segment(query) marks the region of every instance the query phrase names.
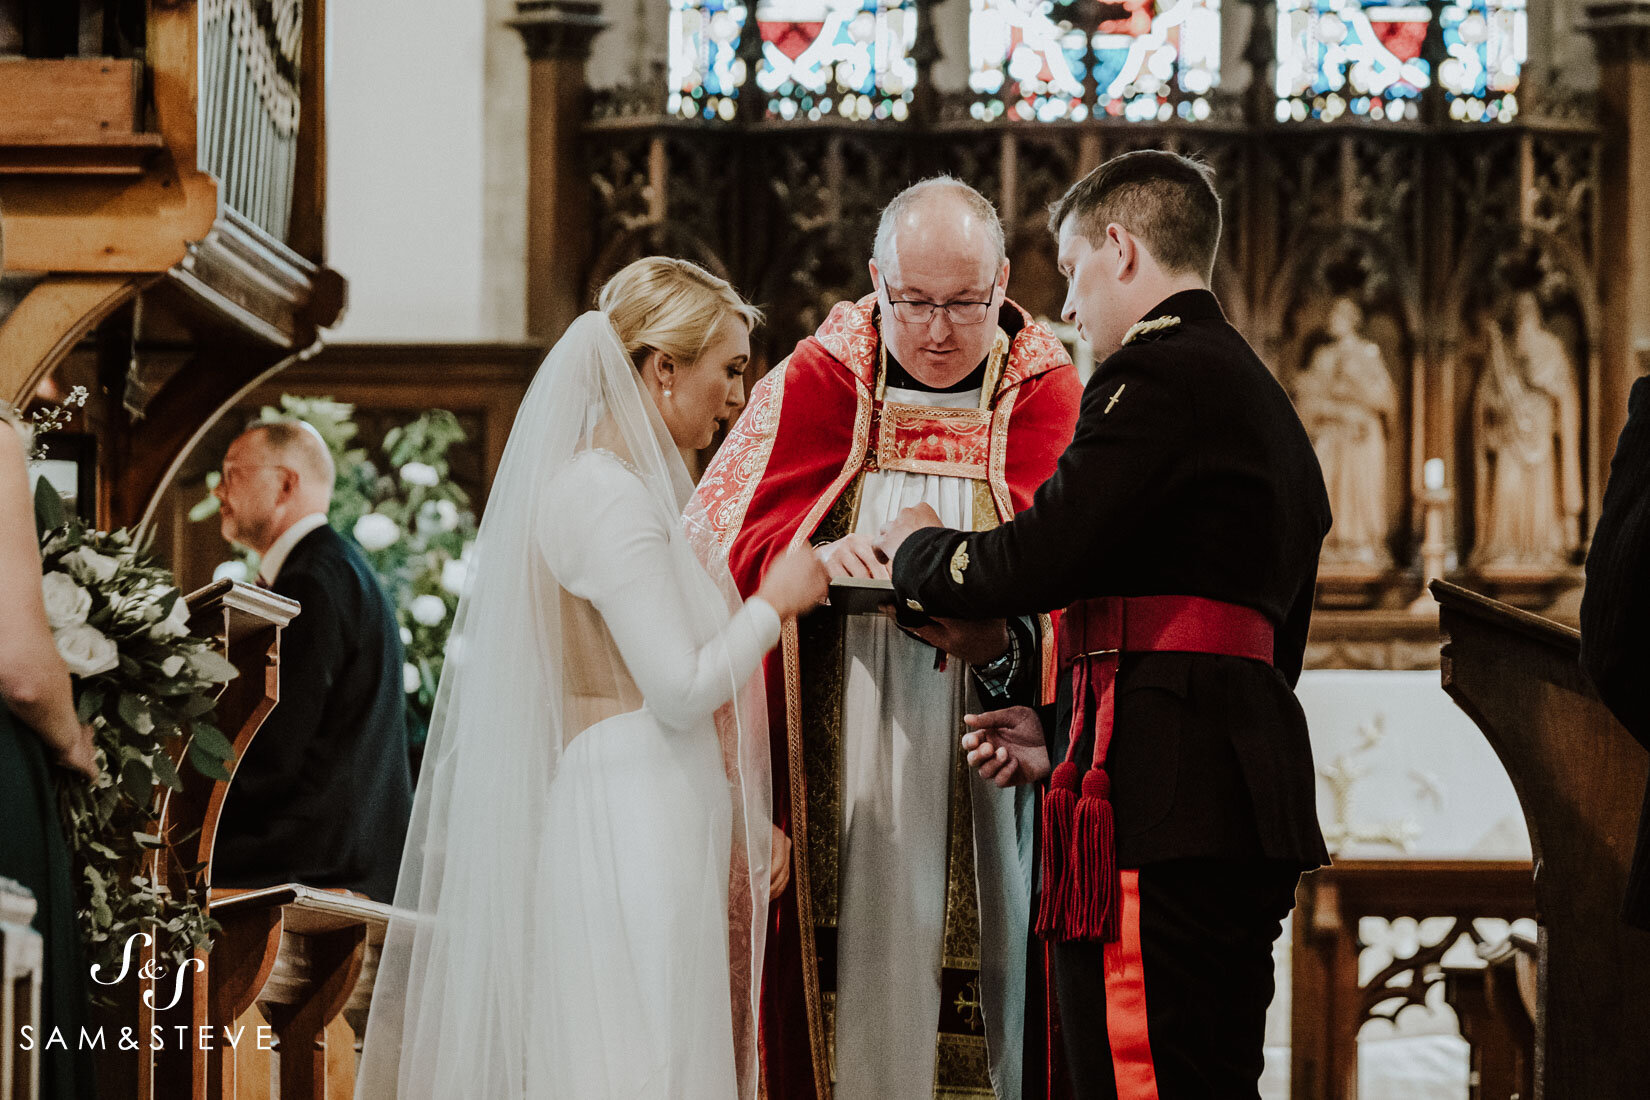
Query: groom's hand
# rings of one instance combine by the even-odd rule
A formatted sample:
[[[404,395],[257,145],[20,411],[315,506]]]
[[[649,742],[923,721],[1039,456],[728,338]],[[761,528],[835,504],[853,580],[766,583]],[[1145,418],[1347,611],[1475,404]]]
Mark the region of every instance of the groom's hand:
[[[910,628],[908,632],[930,645],[971,665],[977,666],[987,664],[1003,655],[1011,645],[1006,619],[968,620],[933,618],[930,625]]]
[[[832,578],[843,577],[886,579],[890,577],[889,560],[880,556],[870,535],[855,533],[818,547],[816,552]]]
[[[964,721],[971,731],[963,736],[962,745],[968,753],[967,762],[979,772],[980,776],[1001,788],[1042,781],[1050,775],[1052,768],[1041,721],[1036,711],[1023,705],[977,715],[964,715]]]
[[[882,531],[876,541],[876,548],[888,562],[892,563],[901,545],[915,531],[926,528],[944,526],[937,513],[927,502],[903,509]]]

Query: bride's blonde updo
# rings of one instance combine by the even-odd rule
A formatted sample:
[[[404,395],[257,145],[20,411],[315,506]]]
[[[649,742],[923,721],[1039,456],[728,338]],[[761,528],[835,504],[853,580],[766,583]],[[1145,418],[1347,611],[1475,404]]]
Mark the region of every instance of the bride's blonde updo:
[[[759,310],[742,299],[730,283],[689,261],[664,257],[647,257],[628,264],[603,285],[597,307],[607,315],[621,342],[639,369],[649,352],[657,350],[684,368],[696,363],[725,318],[734,316],[752,330],[763,318]]]

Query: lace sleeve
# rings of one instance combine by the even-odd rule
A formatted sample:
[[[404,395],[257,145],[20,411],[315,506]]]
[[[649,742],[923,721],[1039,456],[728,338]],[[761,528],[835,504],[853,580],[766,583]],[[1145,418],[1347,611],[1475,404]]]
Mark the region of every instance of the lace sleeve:
[[[537,526],[540,548],[559,583],[574,595],[590,601],[601,614],[625,665],[653,715],[667,728],[688,729],[704,721],[757,670],[765,653],[777,643],[781,625],[777,614],[765,601],[753,597],[733,616],[713,625],[697,621],[681,589],[671,539],[676,534],[639,479],[616,456],[588,451],[553,479],[543,500]]]

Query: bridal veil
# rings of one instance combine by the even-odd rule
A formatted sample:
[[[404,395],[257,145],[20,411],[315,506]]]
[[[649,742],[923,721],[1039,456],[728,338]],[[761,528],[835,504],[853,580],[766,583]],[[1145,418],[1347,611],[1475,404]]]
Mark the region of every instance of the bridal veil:
[[[364,1097],[511,1100],[547,1096],[544,1085],[530,1079],[540,1021],[532,1019],[533,983],[557,981],[535,964],[541,936],[556,935],[532,900],[547,884],[534,881],[542,844],[559,843],[544,832],[548,794],[567,745],[586,723],[569,692],[570,677],[586,681],[592,664],[621,673],[623,662],[606,633],[584,634],[566,618],[564,594],[534,539],[546,483],[580,452],[600,447],[630,465],[674,530],[694,488],[685,465],[606,314],[593,310],[574,321],[540,368],[519,410],[481,523],[468,590],[461,599],[434,710],[390,924],[378,968],[358,1087]],[[756,1021],[769,878],[771,799],[765,710],[760,675],[740,683],[729,666],[728,702],[714,717],[732,810],[728,927],[734,1050],[740,1095],[754,1097],[758,1075]],[[739,595],[724,563],[709,559],[683,573],[696,579],[683,603],[712,630],[739,607]],[[690,556],[713,539],[671,539],[671,552]],[[679,1011],[720,1011],[719,1005],[691,1005]]]

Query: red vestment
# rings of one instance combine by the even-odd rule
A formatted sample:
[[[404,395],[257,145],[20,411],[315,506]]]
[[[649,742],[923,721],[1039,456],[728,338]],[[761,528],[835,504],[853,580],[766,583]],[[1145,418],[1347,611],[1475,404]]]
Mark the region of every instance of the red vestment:
[[[876,398],[880,355],[875,296],[836,305],[820,329],[756,385],[750,403],[700,482],[692,510],[701,511],[744,596],[754,593],[769,563],[790,545],[807,543],[829,511],[878,453],[872,422],[882,427],[882,405]],[[1074,430],[1082,387],[1063,344],[1013,302],[1004,303],[1021,318],[978,430],[924,449],[921,433],[882,431],[883,438],[915,441],[901,458],[908,463],[931,463],[936,473],[964,458],[947,446],[963,447],[982,459],[999,522],[1028,506],[1035,491],[1052,473]],[[799,897],[807,904],[806,862],[799,848],[793,863],[793,884],[770,910],[762,1005],[763,1059],[768,1095],[776,1100],[828,1095],[817,980],[802,958],[813,950],[812,926],[799,920]],[[765,663],[772,740],[774,821],[794,837],[792,785],[800,782],[800,662],[795,623],[787,623],[780,646]],[[1044,646],[1045,682],[1052,684],[1052,646]]]

